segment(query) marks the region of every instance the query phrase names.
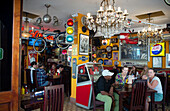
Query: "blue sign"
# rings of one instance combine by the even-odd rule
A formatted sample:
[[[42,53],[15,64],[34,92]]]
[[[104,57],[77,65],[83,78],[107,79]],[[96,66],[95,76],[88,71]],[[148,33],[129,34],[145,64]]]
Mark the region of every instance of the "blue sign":
[[[76,58],[73,58],[72,67],[72,78],[75,79],[76,79],[76,72],[77,60]]]
[[[83,57],[79,57],[79,60],[85,61],[88,60],[88,57],[82,56]]]

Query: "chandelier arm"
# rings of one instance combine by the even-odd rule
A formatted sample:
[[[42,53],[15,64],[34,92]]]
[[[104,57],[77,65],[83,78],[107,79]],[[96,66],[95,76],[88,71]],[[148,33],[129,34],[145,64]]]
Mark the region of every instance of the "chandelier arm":
[[[101,7],[102,5],[105,0],[103,0],[100,5]]]

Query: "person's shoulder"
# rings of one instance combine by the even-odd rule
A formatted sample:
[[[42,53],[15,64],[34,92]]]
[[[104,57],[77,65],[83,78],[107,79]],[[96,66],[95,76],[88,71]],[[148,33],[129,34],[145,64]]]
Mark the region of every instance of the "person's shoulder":
[[[152,79],[155,80],[160,80],[159,77],[156,76]]]

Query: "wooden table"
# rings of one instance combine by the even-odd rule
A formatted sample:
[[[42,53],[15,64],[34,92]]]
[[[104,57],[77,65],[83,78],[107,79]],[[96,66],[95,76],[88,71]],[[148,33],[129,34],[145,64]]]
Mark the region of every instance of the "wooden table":
[[[132,88],[124,87],[126,86],[120,87],[120,85],[116,85],[114,89],[114,90],[118,95],[119,93],[119,111],[122,111],[123,109],[123,104],[122,106],[123,102],[124,101],[122,101],[124,96],[130,94],[132,92]],[[156,92],[158,92],[152,89],[147,89],[146,95],[149,96],[151,96],[151,111],[153,111],[154,105],[154,93]]]
[[[21,108],[25,109],[25,111],[29,111],[40,108],[40,111],[43,111],[44,97],[44,95],[31,97],[31,95],[23,95],[21,101]]]

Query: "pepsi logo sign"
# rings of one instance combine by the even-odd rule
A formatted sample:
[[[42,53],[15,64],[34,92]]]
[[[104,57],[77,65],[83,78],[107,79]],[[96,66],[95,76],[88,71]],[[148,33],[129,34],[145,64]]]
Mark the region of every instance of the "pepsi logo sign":
[[[153,54],[156,55],[160,53],[161,53],[162,49],[162,45],[158,44],[157,44],[153,46],[152,51]]]

